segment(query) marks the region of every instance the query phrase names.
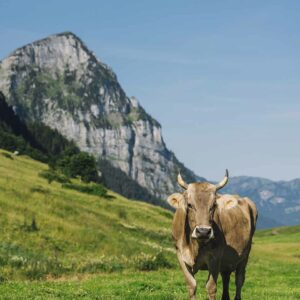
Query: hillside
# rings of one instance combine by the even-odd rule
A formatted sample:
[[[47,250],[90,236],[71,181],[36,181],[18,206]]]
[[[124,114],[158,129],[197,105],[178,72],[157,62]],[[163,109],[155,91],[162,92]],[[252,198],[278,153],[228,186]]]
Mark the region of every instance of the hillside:
[[[128,200],[113,192],[104,197],[95,196],[73,190],[62,188],[61,184],[54,182],[48,184],[46,180],[38,175],[43,170],[48,169],[46,165],[24,156],[11,156],[9,152],[0,150],[0,212],[1,216],[0,243],[0,278],[3,283],[0,286],[0,299],[186,299],[186,289],[182,274],[178,267],[171,239],[171,231],[172,213],[161,208],[144,203]],[[300,273],[299,255],[300,241],[300,226],[258,231],[255,236],[244,289],[245,299],[280,300],[298,299],[300,295],[298,280]],[[199,288],[199,299],[205,299],[204,288],[206,273],[201,271],[197,277]],[[74,179],[73,183],[79,186],[89,186]],[[222,285],[219,281],[219,292]],[[233,283],[230,291],[233,293]]]
[[[0,247],[1,275],[3,279],[32,278],[43,278],[49,274],[53,276],[77,272],[88,273],[113,268],[120,269],[131,266],[138,262],[152,258],[161,251],[167,256],[172,253],[170,227],[172,213],[161,208],[138,202],[128,200],[110,191],[108,197],[99,197],[64,188],[58,182],[49,183],[38,175],[43,170],[48,169],[46,165],[22,156],[9,156],[8,152],[0,150],[0,204],[1,212]],[[79,185],[79,181],[73,180]]]
[[[53,168],[59,168],[62,161],[66,159],[70,161],[70,157],[81,152],[73,141],[69,141],[56,130],[51,128],[43,123],[35,122],[27,124],[15,113],[12,107],[8,105],[3,94],[0,91],[0,148],[13,152],[16,151],[21,154],[25,154],[36,160],[49,163]],[[97,168],[96,172],[101,171],[101,180],[98,175],[97,181],[101,181],[105,186],[122,195],[128,198],[136,199],[165,207],[169,207],[166,202],[155,197],[146,189],[140,185],[125,173],[118,168],[114,167],[108,160],[101,160],[97,162],[92,158],[94,166],[93,169]],[[66,167],[64,162],[64,168]]]

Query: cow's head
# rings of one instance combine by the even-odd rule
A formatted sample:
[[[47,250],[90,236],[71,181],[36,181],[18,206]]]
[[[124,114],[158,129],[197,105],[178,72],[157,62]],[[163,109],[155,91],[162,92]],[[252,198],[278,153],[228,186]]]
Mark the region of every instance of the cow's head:
[[[187,184],[182,178],[180,174],[178,176],[178,184],[185,190],[182,194],[180,193],[175,193],[168,197],[168,203],[175,208],[179,208],[183,209],[186,213],[188,224],[190,228],[191,237],[200,241],[207,241],[214,237],[213,227],[212,226],[214,213],[216,206],[216,192],[222,188],[227,184],[228,180],[228,169],[226,172],[224,179],[216,185],[207,182],[203,182]]]

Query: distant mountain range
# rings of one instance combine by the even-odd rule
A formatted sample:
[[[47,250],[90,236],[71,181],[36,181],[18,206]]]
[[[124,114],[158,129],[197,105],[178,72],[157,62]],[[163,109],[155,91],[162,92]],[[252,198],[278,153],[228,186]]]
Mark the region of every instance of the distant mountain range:
[[[109,162],[111,166],[135,182],[156,198],[165,200],[167,196],[177,190],[176,177],[179,169],[187,182],[205,180],[186,168],[166,146],[162,137],[160,124],[145,111],[136,98],[127,96],[120,85],[114,72],[97,58],[77,36],[69,32],[51,36],[24,46],[16,50],[0,62],[0,89],[15,112],[23,121],[28,123],[33,122],[42,123],[57,131],[69,140],[73,140],[80,149],[94,155],[97,159]],[[287,182],[274,182],[270,180],[252,177],[233,177],[225,191],[251,197],[257,204],[260,214],[259,227],[272,227],[278,225],[290,225],[300,223],[300,179]]]
[[[228,185],[224,190],[224,192],[233,193],[249,197],[254,200],[259,210],[260,220],[259,226],[266,227],[272,227],[282,225],[291,225],[300,224],[300,179],[297,179],[289,181],[279,181],[277,182],[262,178],[254,177],[241,176],[231,178]]]

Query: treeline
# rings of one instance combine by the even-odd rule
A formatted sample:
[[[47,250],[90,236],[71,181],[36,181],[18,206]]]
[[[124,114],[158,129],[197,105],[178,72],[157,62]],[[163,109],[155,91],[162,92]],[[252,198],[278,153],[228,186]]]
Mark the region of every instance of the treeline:
[[[6,103],[4,95],[0,91],[0,147],[4,149],[12,152],[17,151],[21,153],[26,154],[35,159],[45,162],[47,162],[48,158],[46,154],[46,150],[36,141],[34,137],[28,129],[26,125],[16,116],[12,108]]]
[[[17,151],[18,153],[27,155],[37,160],[47,163],[52,170],[58,171],[71,178],[79,176],[84,182],[100,182],[99,178],[95,158],[87,153],[80,151],[74,142],[68,140],[57,131],[41,123],[33,123],[27,124],[21,120],[14,112],[12,108],[8,105],[3,94],[0,91],[0,148],[13,152]]]
[[[53,172],[60,172],[66,176],[71,178],[79,176],[85,182],[92,182],[101,183],[110,189],[130,199],[134,199],[169,208],[168,204],[150,194],[145,188],[141,186],[120,169],[115,167],[108,160],[101,160],[97,162],[93,156],[87,153],[80,151],[73,141],[69,141],[57,131],[41,123],[25,123],[15,114],[13,110],[7,103],[3,94],[0,91],[0,148],[13,152],[17,151],[20,154],[28,155],[34,159],[47,163]],[[54,174],[48,174],[48,176],[58,176]]]

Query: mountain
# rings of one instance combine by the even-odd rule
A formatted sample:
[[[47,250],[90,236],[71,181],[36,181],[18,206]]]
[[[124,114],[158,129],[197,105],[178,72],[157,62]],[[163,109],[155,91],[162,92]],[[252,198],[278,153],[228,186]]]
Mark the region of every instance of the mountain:
[[[272,227],[283,225],[293,225],[300,224],[300,179],[296,179],[289,181],[270,181],[272,180],[256,177],[240,176],[231,178],[228,185],[225,187],[223,192],[231,193],[249,197],[255,201],[259,211],[259,223],[261,228]]]
[[[77,152],[78,150],[74,149],[75,146],[63,137],[56,131],[41,123],[32,123],[28,126],[20,120],[11,107],[6,103],[4,95],[0,91],[0,147],[12,151],[18,150],[22,154],[26,154],[36,159],[43,161],[49,161],[49,157],[52,157],[52,163],[54,157],[61,156],[68,149],[73,149]],[[258,225],[259,228],[266,228],[278,226],[285,224],[296,224],[300,222],[297,212],[299,209],[299,198],[297,193],[300,187],[296,185],[298,181],[294,181],[294,188],[296,194],[296,198],[294,202],[295,207],[293,207],[291,201],[285,199],[281,199],[280,195],[284,195],[287,199],[291,199],[290,192],[293,188],[289,182],[284,182],[285,189],[270,180],[247,177],[235,177],[230,180],[225,192],[236,193],[246,196],[250,196],[255,199],[259,209],[264,214],[260,214]],[[156,198],[151,195],[148,190],[140,186],[132,179],[119,169],[112,166],[110,162],[106,160],[100,160],[99,165],[100,169],[103,170],[102,179],[103,183],[108,187],[132,199],[138,199],[150,203],[162,206],[167,208],[167,203]],[[281,221],[273,221],[272,217],[277,219]],[[282,219],[282,212],[286,213]],[[270,196],[266,200],[266,195]],[[291,219],[288,214],[292,215]]]
[[[73,142],[68,140],[64,137],[56,130],[52,129],[45,124],[36,122],[28,124],[24,123],[7,103],[3,94],[0,91],[0,148],[10,151],[17,151],[23,155],[27,155],[37,160],[48,163],[51,168],[58,169],[65,172],[65,175],[70,176],[70,169],[66,169],[66,162],[70,160],[73,155],[77,155],[80,151]],[[135,199],[164,207],[169,208],[167,202],[153,196],[146,188],[142,187],[135,181],[119,169],[115,167],[107,160],[100,160],[98,163],[92,162],[94,166],[89,169],[89,178],[95,178],[95,174],[93,170],[97,167],[102,171],[101,181],[104,185],[130,199]],[[100,177],[96,176],[98,182]],[[63,164],[63,170],[61,170]]]
[[[65,32],[34,42],[16,50],[0,63],[0,89],[5,95],[9,104],[13,106],[15,112],[26,122],[40,122],[58,131],[69,140],[73,140],[81,150],[92,154],[98,159],[109,160],[113,166],[120,169],[126,174],[156,197],[164,199],[168,195],[178,189],[176,182],[176,176],[179,168],[186,180],[193,181],[201,179],[177,160],[175,156],[166,146],[162,137],[160,124],[145,111],[136,98],[127,96],[118,82],[117,77],[109,67],[98,60],[95,56],[77,36],[69,32]]]
[[[160,124],[148,114],[134,97],[128,97],[120,85],[114,72],[96,57],[74,33],[64,32],[29,44],[16,50],[0,62],[0,89],[5,95],[8,102],[19,117],[28,124],[43,124],[57,131],[70,141],[74,141],[81,150],[91,153],[99,160],[98,164],[103,176],[103,180],[106,186],[128,197],[159,204],[158,198],[165,200],[167,196],[177,190],[176,177],[179,168],[186,182],[193,182],[206,179],[197,176],[177,160],[175,155],[167,148],[162,137]],[[300,180],[274,182],[263,178],[241,176],[230,178],[229,184],[223,192],[238,194],[252,198],[257,204],[259,211],[259,227],[263,228],[284,225],[300,224]]]

